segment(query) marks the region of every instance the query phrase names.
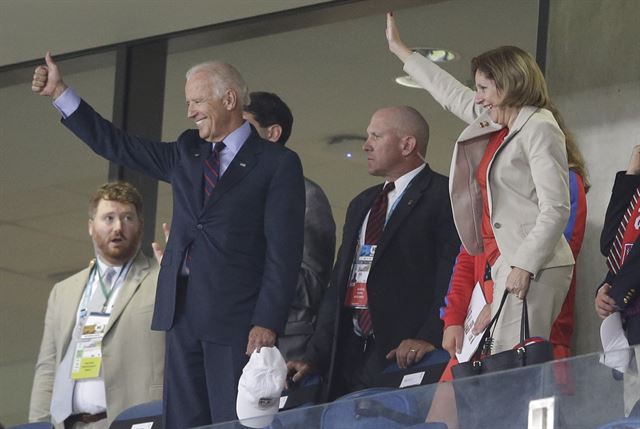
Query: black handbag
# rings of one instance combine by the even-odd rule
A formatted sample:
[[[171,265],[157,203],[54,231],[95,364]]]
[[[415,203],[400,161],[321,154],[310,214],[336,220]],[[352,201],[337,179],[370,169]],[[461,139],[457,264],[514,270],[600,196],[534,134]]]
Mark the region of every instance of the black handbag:
[[[493,342],[493,332],[509,292],[505,290],[498,310],[485,331],[477,351],[469,361],[457,364],[451,368],[455,380],[472,376],[543,363],[553,360],[553,346],[548,340],[538,337],[530,338],[527,303],[526,297],[523,301],[520,335],[520,342],[513,349],[490,355]]]

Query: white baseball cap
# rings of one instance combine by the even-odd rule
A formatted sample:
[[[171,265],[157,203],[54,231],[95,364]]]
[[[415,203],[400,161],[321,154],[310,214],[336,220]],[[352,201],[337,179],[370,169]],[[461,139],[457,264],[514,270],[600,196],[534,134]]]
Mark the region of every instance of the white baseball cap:
[[[286,363],[279,350],[275,347],[263,347],[258,351],[254,351],[244,369],[239,381],[236,408],[237,415],[243,425],[253,428],[263,428],[269,425],[272,421],[279,408],[279,402],[281,394],[284,388],[287,375],[287,368]]]

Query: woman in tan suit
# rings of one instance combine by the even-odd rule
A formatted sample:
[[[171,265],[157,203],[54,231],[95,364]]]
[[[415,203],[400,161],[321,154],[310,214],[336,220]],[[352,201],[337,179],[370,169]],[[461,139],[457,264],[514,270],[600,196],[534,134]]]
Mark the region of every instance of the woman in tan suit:
[[[505,289],[510,293],[497,325],[494,337],[494,353],[509,349],[518,343],[523,298],[527,297],[531,335],[549,338],[551,327],[560,310],[570,284],[574,262],[571,250],[563,235],[570,209],[567,157],[564,134],[555,119],[545,80],[533,57],[520,48],[505,46],[481,54],[471,62],[476,88],[475,93],[422,55],[413,52],[402,42],[392,14],[387,14],[387,37],[390,49],[404,64],[404,70],[444,107],[469,124],[456,141],[450,172],[450,191],[454,218],[462,243],[470,255],[484,254],[491,268],[491,274],[494,281],[492,315],[496,312]],[[462,332],[445,332],[443,342],[461,340]],[[483,320],[489,321],[488,307]]]

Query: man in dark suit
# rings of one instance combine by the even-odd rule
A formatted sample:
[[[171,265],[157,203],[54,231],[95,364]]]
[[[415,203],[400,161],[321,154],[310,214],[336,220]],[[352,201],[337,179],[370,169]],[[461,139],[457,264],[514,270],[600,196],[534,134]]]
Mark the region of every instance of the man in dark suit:
[[[319,307],[328,284],[335,251],[335,226],[329,202],[323,190],[319,185],[305,177],[305,189],[306,203],[304,229],[304,247],[302,264],[299,273],[295,296],[291,306],[284,334],[278,338],[278,347],[286,360],[300,359],[304,354],[307,343],[313,333]],[[293,116],[287,104],[275,94],[264,92],[251,92],[249,105],[245,107],[244,118],[252,124],[260,136],[272,142],[285,145],[291,135]]]
[[[174,143],[163,143],[125,134],[100,116],[65,85],[55,63],[47,53],[46,65],[36,68],[31,90],[42,95],[52,96],[66,126],[98,154],[108,159],[170,183],[173,190],[173,213],[170,237],[161,263],[152,328],[167,331],[164,395],[165,428],[178,429],[235,419],[235,402],[238,379],[250,353],[263,346],[272,346],[283,330],[294,291],[302,254],[304,210],[304,185],[301,164],[295,152],[261,139],[242,117],[242,108],[248,101],[246,84],[235,68],[222,62],[208,62],[197,65],[188,70],[185,90],[188,117],[195,122],[197,129],[184,131]]]
[[[385,183],[365,190],[350,203],[346,216],[342,242],[333,272],[330,286],[323,300],[316,328],[302,360],[287,363],[295,381],[300,380],[304,375],[315,372],[328,373],[327,394],[331,398],[375,385],[376,379],[391,359],[403,369],[421,360],[426,353],[441,345],[443,325],[439,318],[439,308],[446,293],[459,242],[452,218],[447,178],[432,171],[424,161],[428,139],[428,124],[415,109],[408,107],[391,107],[375,111],[367,130],[368,138],[363,147],[367,157],[369,174],[385,178]]]
[[[627,170],[618,172],[616,176],[601,235],[601,252],[607,258],[608,274],[596,293],[595,308],[598,315],[603,319],[618,311],[622,312],[622,318],[628,342],[632,346],[640,344],[640,300],[638,296],[640,290],[640,144],[633,149]],[[640,398],[640,376],[631,372],[624,374],[624,386],[625,412],[627,416]],[[640,371],[640,347],[635,347],[635,363],[630,366]]]

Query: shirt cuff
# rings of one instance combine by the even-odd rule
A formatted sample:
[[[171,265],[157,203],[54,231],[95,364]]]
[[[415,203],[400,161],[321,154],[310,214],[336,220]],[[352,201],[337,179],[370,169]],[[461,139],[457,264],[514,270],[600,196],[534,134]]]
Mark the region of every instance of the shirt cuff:
[[[59,111],[63,118],[66,119],[74,113],[78,108],[80,104],[81,99],[75,92],[72,88],[67,88],[59,97],[52,101],[55,108]]]

